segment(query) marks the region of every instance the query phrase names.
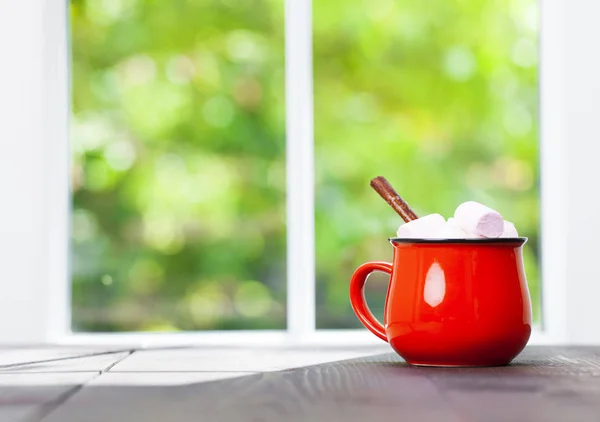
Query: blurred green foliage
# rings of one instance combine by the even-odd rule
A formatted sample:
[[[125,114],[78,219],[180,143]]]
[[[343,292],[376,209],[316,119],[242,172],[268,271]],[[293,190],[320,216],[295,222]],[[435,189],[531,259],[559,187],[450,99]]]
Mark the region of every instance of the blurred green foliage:
[[[71,0],[72,66],[73,312],[73,328],[77,331],[264,329],[285,328],[285,122],[283,1],[268,0]],[[497,209],[530,239],[524,255],[535,309],[539,309],[538,238],[539,211],[537,121],[537,12],[534,0],[430,2],[350,0],[346,2],[314,1],[315,145],[316,153],[317,323],[320,328],[347,328],[360,326],[348,305],[347,284],[353,268],[366,260],[391,258],[391,248],[387,241],[401,221],[370,189],[368,182],[375,175],[385,175],[420,214],[439,212],[449,217],[460,202],[473,198]],[[374,276],[367,295],[380,314],[386,287],[386,278]]]
[[[279,2],[242,2],[97,0],[71,2],[73,85],[72,153],[73,157],[73,325],[75,330],[108,331],[285,328],[285,182],[283,8]]]
[[[369,179],[379,175],[385,176],[420,215],[438,212],[449,218],[458,204],[467,200],[477,200],[500,211],[506,219],[514,222],[521,235],[529,237],[524,258],[536,316],[539,311],[538,231],[539,219],[539,184],[537,128],[537,2],[529,0],[481,1],[347,0],[342,8],[336,1],[314,1],[315,145],[316,172],[317,324],[320,328],[360,327],[346,300],[349,271],[367,260],[391,260],[392,250],[386,238],[392,237],[401,220],[369,187]],[[382,315],[387,279],[379,275],[371,287],[369,300],[375,313]]]

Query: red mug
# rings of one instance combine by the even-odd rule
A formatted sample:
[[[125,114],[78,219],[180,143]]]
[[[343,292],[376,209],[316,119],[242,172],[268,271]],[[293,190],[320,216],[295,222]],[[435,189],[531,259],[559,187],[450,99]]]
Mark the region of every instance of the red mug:
[[[527,238],[471,239],[394,239],[390,241],[394,248],[393,264],[385,262],[369,262],[362,265],[355,271],[350,282],[350,298],[354,312],[366,328],[389,344],[408,364],[424,366],[497,366],[509,364],[524,348],[530,337],[532,320],[530,299],[521,251]],[[373,316],[366,303],[363,289],[368,275],[376,270],[391,274],[385,305],[383,325]]]

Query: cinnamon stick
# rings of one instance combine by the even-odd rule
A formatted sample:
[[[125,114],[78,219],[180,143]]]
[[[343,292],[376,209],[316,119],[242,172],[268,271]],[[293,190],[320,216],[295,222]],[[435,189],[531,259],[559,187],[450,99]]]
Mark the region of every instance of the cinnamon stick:
[[[419,218],[412,210],[408,204],[404,201],[387,180],[384,177],[380,176],[371,180],[370,185],[400,216],[405,222],[408,222]]]

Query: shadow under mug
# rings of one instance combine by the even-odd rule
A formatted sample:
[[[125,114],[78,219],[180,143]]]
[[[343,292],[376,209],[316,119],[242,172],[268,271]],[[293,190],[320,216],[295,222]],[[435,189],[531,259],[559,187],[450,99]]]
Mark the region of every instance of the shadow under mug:
[[[402,239],[394,238],[389,240],[394,248],[393,264],[385,262],[369,262],[362,265],[355,271],[350,282],[350,299],[354,312],[366,328],[385,341],[409,364],[427,366],[497,366],[509,364],[524,348],[530,338],[532,321],[530,297],[523,265],[522,250],[527,238],[471,239]],[[383,326],[373,315],[366,304],[364,286],[368,275],[376,270],[391,274],[385,305]]]

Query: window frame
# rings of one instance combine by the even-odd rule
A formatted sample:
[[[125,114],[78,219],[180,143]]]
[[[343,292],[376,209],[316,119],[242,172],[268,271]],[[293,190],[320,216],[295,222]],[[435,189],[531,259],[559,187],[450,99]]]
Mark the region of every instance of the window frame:
[[[312,35],[312,6],[310,0],[285,0],[287,209],[287,331],[220,331],[173,333],[73,333],[70,328],[70,281],[69,269],[70,195],[68,126],[70,105],[68,18],[68,2],[52,0],[0,4],[0,46],[6,53],[6,61],[20,64],[2,70],[0,109],[8,116],[2,129],[4,153],[0,155],[0,166],[6,173],[0,185],[7,207],[0,208],[0,249],[8,259],[5,263],[4,280],[0,285],[0,325],[0,343],[127,344],[142,346],[168,344],[251,345],[374,345],[382,342],[365,330],[315,330],[315,260]],[[596,105],[587,92],[600,92],[600,80],[583,67],[600,72],[600,60],[593,57],[582,47],[593,32],[600,36],[600,28],[590,20],[600,9],[600,5],[580,1],[540,0],[540,115],[542,295],[542,324],[534,331],[530,344],[600,343],[600,333],[585,327],[585,321],[600,321],[600,307],[594,305],[594,297],[600,294],[600,283],[589,283],[600,271],[593,266],[593,235],[600,234],[600,223],[591,225],[572,216],[580,209],[583,197],[587,217],[600,210],[600,196],[586,195],[585,182],[600,174],[600,166],[593,166],[591,148],[584,140],[600,133],[589,113],[575,113],[580,103]],[[584,173],[578,164],[582,161],[590,164]],[[577,208],[566,201],[578,198]]]

